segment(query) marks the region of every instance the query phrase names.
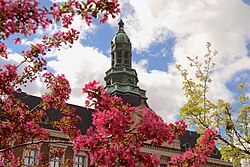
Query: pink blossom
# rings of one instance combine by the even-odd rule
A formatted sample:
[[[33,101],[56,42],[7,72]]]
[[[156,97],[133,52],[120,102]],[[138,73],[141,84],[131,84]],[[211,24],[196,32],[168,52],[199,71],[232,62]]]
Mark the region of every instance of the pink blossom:
[[[172,166],[187,166],[198,167],[207,162],[207,158],[211,155],[211,151],[215,148],[215,137],[216,137],[218,133],[216,130],[207,128],[209,129],[204,129],[204,133],[200,142],[196,144],[195,148],[187,150],[184,154],[179,156],[175,156],[171,157],[170,164]]]
[[[167,140],[171,144],[177,135],[184,134],[187,126],[184,121],[179,121],[174,124],[170,124],[164,123],[162,119],[151,110],[147,108],[140,110],[138,114],[140,120],[136,121],[133,119],[133,115],[137,114],[135,108],[127,104],[123,105],[121,98],[110,96],[102,86],[98,86],[98,81],[92,81],[84,86],[82,90],[88,94],[87,105],[93,105],[96,111],[93,114],[93,124],[96,128],[92,128],[87,131],[83,144],[90,149],[87,153],[91,160],[92,165],[109,165],[119,164],[122,166],[137,166],[138,161],[140,160],[142,166],[156,166],[159,164],[159,160],[156,155],[146,154],[142,154],[139,149],[145,144],[143,143],[150,140],[155,145],[160,145]]]
[[[0,56],[1,56],[7,59],[8,58],[7,55],[7,45],[6,47],[5,43],[0,42]]]
[[[50,122],[52,125],[63,133],[69,136],[70,140],[74,141],[80,133],[75,124],[81,119],[75,114],[76,110],[71,106],[67,105],[66,102],[69,98],[71,90],[70,86],[64,75],[59,75],[55,76],[49,72],[43,75],[45,83],[50,92],[43,96],[41,101],[36,108],[31,108],[21,99],[16,98],[16,93],[21,91],[20,86],[27,86],[27,83],[35,81],[41,72],[47,69],[47,63],[44,57],[48,51],[54,48],[60,49],[62,45],[72,45],[79,37],[80,32],[73,29],[67,29],[69,30],[56,32],[50,36],[44,36],[40,43],[31,44],[29,49],[20,51],[24,59],[17,65],[11,64],[7,64],[0,68],[0,106],[2,111],[0,123],[0,140],[1,150],[8,150],[1,153],[2,158],[4,162],[11,162],[11,166],[22,166],[22,160],[14,155],[12,147],[19,147],[19,145],[26,144],[32,141],[47,140],[49,136],[49,132],[40,126],[39,118],[45,118],[46,115],[45,110],[52,108],[60,110],[63,117],[59,120]],[[6,40],[13,35],[24,37],[36,34],[39,28],[46,29],[50,25],[60,23],[65,27],[70,27],[76,15],[81,16],[86,19],[87,24],[91,23],[93,17],[110,15],[114,16],[119,13],[118,2],[113,0],[109,1],[90,1],[84,4],[80,3],[76,0],[70,0],[63,4],[58,4],[54,3],[50,8],[42,7],[37,0],[1,0],[0,5],[1,14],[0,33],[0,56],[8,59]],[[87,145],[83,143],[84,140],[77,140],[80,149]],[[52,153],[49,157],[64,154],[59,150]],[[14,38],[14,44],[21,44],[21,38]],[[118,123],[125,126],[124,120]],[[89,145],[93,140],[87,140]],[[87,133],[91,134],[90,129]],[[23,73],[17,73],[18,70]],[[91,7],[95,4],[95,8]],[[102,106],[107,102],[105,101]]]

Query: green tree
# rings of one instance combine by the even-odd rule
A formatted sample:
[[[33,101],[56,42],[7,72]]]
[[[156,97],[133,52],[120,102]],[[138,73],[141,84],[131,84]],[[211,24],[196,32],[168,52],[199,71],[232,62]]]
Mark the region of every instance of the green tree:
[[[177,70],[178,69],[184,80],[183,83],[183,88],[185,95],[187,99],[187,103],[183,105],[180,111],[180,117],[198,128],[198,133],[202,132],[205,128],[213,128],[219,130],[219,135],[216,137],[220,152],[222,155],[222,159],[227,161],[231,161],[235,164],[239,164],[242,159],[250,159],[250,136],[249,132],[250,128],[250,107],[249,98],[246,94],[246,83],[240,83],[237,87],[240,92],[238,99],[237,109],[233,108],[231,104],[221,99],[219,99],[215,102],[208,98],[209,89],[209,85],[212,81],[210,75],[215,64],[212,60],[218,53],[215,51],[211,50],[211,44],[207,42],[207,52],[204,57],[204,61],[201,63],[198,57],[193,58],[187,57],[190,62],[190,66],[195,69],[195,76],[193,77],[189,74],[187,69],[185,69],[180,65],[176,65]]]

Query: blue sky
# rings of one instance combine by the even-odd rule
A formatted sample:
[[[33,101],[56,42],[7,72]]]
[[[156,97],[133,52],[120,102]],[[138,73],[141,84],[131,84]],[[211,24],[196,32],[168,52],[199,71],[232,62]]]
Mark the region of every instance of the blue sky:
[[[50,70],[56,73],[64,73],[71,83],[72,89],[72,96],[70,103],[84,105],[84,95],[80,94],[83,84],[94,79],[99,80],[105,85],[103,78],[106,70],[110,69],[110,43],[117,30],[117,23],[121,17],[125,24],[125,30],[131,40],[133,49],[133,67],[137,70],[139,81],[139,86],[147,91],[148,102],[150,107],[167,121],[172,121],[176,119],[179,113],[178,109],[186,102],[182,90],[182,80],[178,73],[174,67],[175,63],[180,64],[189,69],[186,55],[191,57],[198,56],[202,57],[205,53],[205,46],[208,41],[212,43],[212,47],[219,52],[218,56],[214,59],[216,66],[211,76],[213,80],[210,91],[209,98],[214,101],[220,98],[233,103],[235,102],[235,86],[242,81],[249,82],[250,71],[250,0],[202,0],[185,0],[181,1],[169,0],[146,0],[142,1],[128,0],[123,0],[121,3],[121,15],[114,20],[110,19],[107,24],[100,24],[97,20],[89,27],[77,17],[72,26],[82,32],[80,40],[75,43],[72,49],[66,47],[60,51],[53,51],[46,56]],[[44,34],[49,33],[61,28],[60,25],[51,27],[48,31],[40,31],[37,36],[22,40],[23,45],[13,47],[13,43],[8,43],[12,51],[11,61],[20,61],[20,50],[24,47],[37,40]],[[39,95],[46,91],[41,81],[37,81],[29,85],[29,89],[25,89],[28,93]],[[64,0],[43,0],[46,4]]]

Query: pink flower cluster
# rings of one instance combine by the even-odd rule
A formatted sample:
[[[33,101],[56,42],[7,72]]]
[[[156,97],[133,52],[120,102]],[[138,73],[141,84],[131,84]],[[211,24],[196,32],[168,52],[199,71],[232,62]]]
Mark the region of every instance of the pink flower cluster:
[[[17,0],[13,1],[5,0],[0,0],[0,9],[1,13],[0,18],[1,18],[0,29],[0,39],[4,39],[8,38],[11,34],[19,33],[24,35],[28,35],[35,34],[40,25],[44,30],[50,24],[52,24],[54,18],[57,23],[62,18],[63,27],[67,28],[72,23],[73,17],[76,14],[81,15],[83,19],[85,19],[88,25],[92,22],[92,17],[97,18],[99,13],[103,13],[103,17],[101,20],[101,24],[107,21],[109,15],[115,17],[120,11],[119,7],[118,0],[102,0],[104,1],[96,0],[88,0],[87,2],[81,3],[77,0],[70,0],[66,3],[61,5],[54,4],[48,9],[52,10],[50,11],[46,8],[39,8],[39,2],[36,0]],[[51,14],[52,18],[49,17]]]
[[[184,134],[186,129],[187,125],[183,120],[181,121],[176,121],[175,125],[171,123],[170,124],[164,123],[162,119],[152,111],[150,109],[146,108],[140,111],[141,112],[143,113],[140,123],[138,127],[138,132],[144,135],[148,140],[152,140],[152,144],[159,145],[164,142],[168,142],[168,144],[171,144],[178,134],[179,135]]]
[[[66,32],[58,32],[54,33],[52,37],[49,38],[46,36],[45,35],[42,42],[44,43],[46,49],[50,50],[53,46],[54,47],[60,48],[62,45],[62,43],[66,44],[68,43],[73,44],[73,42],[77,40],[79,37],[80,32],[72,28],[70,29]]]
[[[207,159],[211,154],[212,150],[215,149],[216,144],[215,143],[216,135],[217,137],[218,133],[216,130],[207,128],[209,129],[204,130],[204,135],[203,135],[201,140],[196,144],[195,148],[187,150],[183,155],[171,157],[170,166],[179,167],[179,166],[188,167],[198,167],[202,165],[207,163]]]
[[[59,75],[55,76],[51,73],[44,73],[43,76],[45,79],[46,87],[52,91],[42,96],[43,103],[41,105],[44,109],[49,110],[47,109],[53,108],[59,110],[60,110],[63,115],[62,119],[58,121],[53,121],[52,123],[54,127],[66,134],[71,138],[75,138],[80,131],[76,128],[76,124],[80,119],[80,117],[75,114],[76,109],[66,103],[70,96],[71,90],[68,80],[67,79],[66,80],[64,75]]]
[[[60,109],[60,107],[66,105],[66,100],[68,100],[70,96],[71,90],[70,86],[68,81],[63,74],[61,75],[54,76],[54,74],[47,72],[48,73],[44,73],[42,77],[43,77],[45,78],[44,82],[46,83],[46,87],[52,91],[50,93],[46,93],[43,97],[42,95],[42,99],[47,105],[46,104],[46,109],[48,109],[52,107],[56,109]]]
[[[11,64],[5,64],[4,67],[6,69],[0,69],[0,87],[1,93],[0,95],[8,95],[8,94],[12,95],[15,90],[15,84],[14,84],[18,77],[17,72],[17,67],[15,65]],[[0,105],[1,107],[1,103],[0,102]],[[1,101],[1,98],[0,100]]]
[[[0,43],[0,56],[6,58],[7,59],[8,58],[7,55],[7,47],[5,43],[1,42]]]
[[[120,12],[118,0],[101,0],[103,1],[97,0],[87,0],[86,2],[80,3],[76,0],[68,0],[70,8],[65,7],[67,11],[68,10],[71,10],[75,8],[76,13],[82,16],[83,20],[84,18],[86,22],[89,26],[92,22],[92,17],[95,18],[97,18],[100,11],[102,11],[103,15],[102,19],[100,21],[101,23],[105,23],[107,20],[109,15],[111,15],[113,18]],[[68,22],[70,23],[72,19],[72,15],[69,16],[65,18],[64,19],[65,26],[66,28]],[[103,11],[100,9],[104,9]]]
[[[98,82],[94,81],[85,85],[82,90],[88,94],[86,104],[88,106],[94,106],[96,112],[93,113],[93,122],[94,128],[90,128],[87,132],[85,137],[80,136],[74,141],[75,145],[74,145],[76,152],[84,148],[88,148],[87,154],[89,155],[91,161],[91,165],[102,166],[143,166],[156,166],[160,163],[157,155],[147,154],[142,154],[140,150],[146,141],[151,141],[151,143],[158,146],[167,140],[170,144],[174,140],[177,135],[185,133],[185,129],[187,126],[184,121],[179,121],[174,124],[170,124],[164,123],[162,119],[151,110],[147,108],[137,111],[135,107],[132,107],[128,104],[123,104],[122,99],[117,97],[111,97],[102,86],[97,86]]]
[[[46,28],[48,24],[52,23],[51,19],[50,19],[46,17],[47,13],[45,10],[39,10],[38,8],[39,2],[36,1],[38,0],[17,0],[13,1],[5,0],[1,0],[0,3],[0,16],[1,20],[0,27],[0,39],[5,39],[9,37],[9,36],[13,34],[18,33],[26,35],[29,35],[36,32],[39,26]]]

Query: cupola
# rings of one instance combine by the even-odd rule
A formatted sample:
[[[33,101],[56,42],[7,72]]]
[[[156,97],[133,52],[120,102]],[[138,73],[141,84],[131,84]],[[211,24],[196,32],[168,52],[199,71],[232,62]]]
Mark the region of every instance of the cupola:
[[[119,27],[118,31],[114,37],[111,42],[111,61],[112,67],[124,66],[131,67],[131,55],[132,57],[131,48],[131,43],[129,38],[125,32],[124,29],[124,24],[122,20],[120,20],[118,24],[119,26]]]
[[[119,96],[122,97],[125,102],[127,102],[126,101],[135,106],[138,106],[141,102],[146,100],[146,91],[141,89],[137,86],[138,80],[136,71],[131,67],[132,62],[132,58],[131,43],[129,38],[125,32],[124,29],[124,24],[122,20],[120,20],[118,24],[118,30],[116,34],[113,38],[111,42],[111,67],[106,73],[105,79],[106,83],[106,87],[108,91],[111,95]]]

